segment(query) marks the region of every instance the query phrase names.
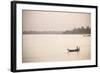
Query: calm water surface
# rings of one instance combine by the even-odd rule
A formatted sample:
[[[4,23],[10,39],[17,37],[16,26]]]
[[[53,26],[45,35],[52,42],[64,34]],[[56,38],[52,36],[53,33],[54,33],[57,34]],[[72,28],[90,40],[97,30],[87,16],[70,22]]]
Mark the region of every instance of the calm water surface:
[[[25,62],[41,62],[56,61],[63,61],[78,60],[83,60],[90,59],[91,57],[91,40],[90,36],[85,36],[85,37],[82,35],[52,35],[46,34],[48,35],[44,34],[46,35],[42,34],[44,35],[36,34],[38,35],[34,34],[36,35],[29,34],[27,35],[28,34],[23,34],[23,42],[22,57],[22,61]],[[75,49],[77,47],[75,46],[79,46],[80,47],[80,51],[79,53],[75,52],[69,52],[68,54],[67,48],[71,49]]]

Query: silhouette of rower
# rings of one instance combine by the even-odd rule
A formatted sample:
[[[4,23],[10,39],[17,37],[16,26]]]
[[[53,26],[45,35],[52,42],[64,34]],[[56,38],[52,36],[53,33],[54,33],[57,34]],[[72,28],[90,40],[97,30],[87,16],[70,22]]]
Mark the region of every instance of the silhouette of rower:
[[[79,52],[80,47],[76,46],[76,48]]]

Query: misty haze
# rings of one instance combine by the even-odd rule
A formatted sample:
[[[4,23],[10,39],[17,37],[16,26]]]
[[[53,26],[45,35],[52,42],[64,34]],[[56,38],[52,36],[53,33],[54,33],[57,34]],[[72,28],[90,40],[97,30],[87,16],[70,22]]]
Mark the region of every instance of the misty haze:
[[[91,14],[87,13],[83,13],[69,12],[65,12],[45,11],[23,10],[22,15],[22,19],[23,33],[22,31],[23,36],[23,40],[22,59],[23,63],[32,62],[40,62],[63,61],[78,60],[82,60],[91,59],[91,20]]]

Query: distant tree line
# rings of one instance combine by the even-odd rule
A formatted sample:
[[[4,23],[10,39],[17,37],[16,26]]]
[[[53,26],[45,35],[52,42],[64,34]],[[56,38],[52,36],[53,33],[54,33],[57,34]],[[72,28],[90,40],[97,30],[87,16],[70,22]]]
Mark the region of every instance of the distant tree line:
[[[75,28],[72,30],[59,31],[23,31],[23,34],[91,34],[91,28],[89,26],[85,27],[81,26],[80,28]]]
[[[74,28],[73,30],[67,31],[67,30],[62,33],[64,34],[91,34],[91,29],[88,25],[86,28],[82,26],[79,28]]]

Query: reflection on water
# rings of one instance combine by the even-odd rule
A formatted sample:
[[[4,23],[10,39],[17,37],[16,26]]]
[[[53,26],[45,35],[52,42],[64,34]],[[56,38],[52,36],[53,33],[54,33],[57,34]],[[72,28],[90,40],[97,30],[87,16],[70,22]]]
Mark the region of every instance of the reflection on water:
[[[29,35],[29,34],[27,35],[24,34],[23,37],[23,42],[22,57],[22,61],[27,63],[28,62],[41,62],[56,61],[61,61],[76,60],[81,60],[90,59],[91,57],[91,40],[90,36],[85,36],[85,37],[82,35],[48,35],[50,34],[44,35],[39,35],[41,34],[37,35],[39,34],[35,35],[31,35],[33,34]],[[67,48],[68,48],[72,50],[73,50],[77,47],[75,46],[79,46],[80,47],[80,51],[78,52],[69,52],[69,54]]]

